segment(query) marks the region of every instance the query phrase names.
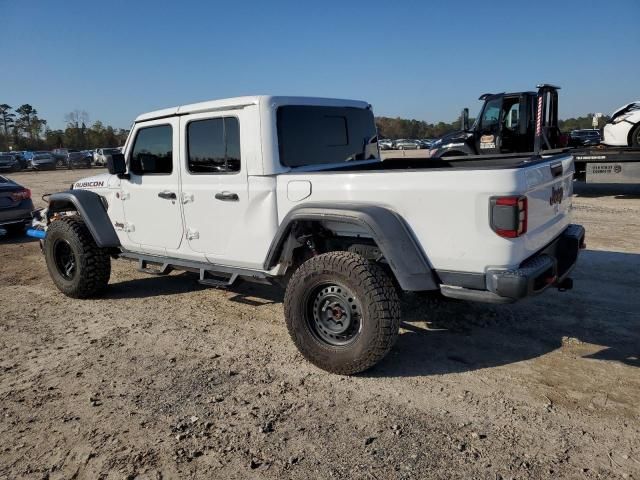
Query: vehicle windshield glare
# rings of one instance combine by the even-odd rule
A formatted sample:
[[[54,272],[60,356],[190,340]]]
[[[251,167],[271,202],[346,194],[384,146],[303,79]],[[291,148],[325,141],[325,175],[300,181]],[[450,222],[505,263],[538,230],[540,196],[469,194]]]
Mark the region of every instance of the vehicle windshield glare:
[[[280,161],[284,166],[295,167],[348,162],[358,160],[368,160],[379,159],[376,127],[371,109],[344,107],[306,106],[290,105],[277,108],[277,123]]]

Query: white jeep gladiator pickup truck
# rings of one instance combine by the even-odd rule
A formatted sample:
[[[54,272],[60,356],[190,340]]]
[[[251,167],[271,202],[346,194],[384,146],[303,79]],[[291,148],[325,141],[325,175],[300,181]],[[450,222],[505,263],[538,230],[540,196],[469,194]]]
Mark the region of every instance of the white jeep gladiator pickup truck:
[[[512,302],[555,286],[563,290],[573,286],[569,275],[584,244],[584,228],[570,224],[573,160],[569,153],[550,157],[486,156],[479,160],[405,160],[381,161],[371,105],[358,101],[294,97],[254,96],[204,102],[147,113],[136,118],[123,153],[110,156],[107,173],[79,180],[67,191],[49,195],[49,205],[33,223],[42,239],[48,269],[55,285],[67,296],[82,298],[98,295],[109,283],[111,257],[134,259],[142,271],[165,275],[175,268],[197,272],[202,283],[227,287],[239,279],[286,284],[284,303],[287,328],[296,346],[309,361],[330,372],[353,375],[378,363],[396,342],[400,323],[399,292],[435,291],[450,298],[489,302]]]

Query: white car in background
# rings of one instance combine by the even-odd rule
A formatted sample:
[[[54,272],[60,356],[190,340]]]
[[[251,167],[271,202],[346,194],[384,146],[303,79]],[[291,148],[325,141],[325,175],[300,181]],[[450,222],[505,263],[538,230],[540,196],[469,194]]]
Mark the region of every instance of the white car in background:
[[[121,153],[121,150],[118,148],[100,148],[95,151],[94,157],[94,164],[101,166],[106,166],[108,157],[112,155],[112,154]]]
[[[603,139],[602,143],[611,146],[627,146],[640,147],[640,101],[635,101],[624,106],[614,112],[605,126],[603,130]]]

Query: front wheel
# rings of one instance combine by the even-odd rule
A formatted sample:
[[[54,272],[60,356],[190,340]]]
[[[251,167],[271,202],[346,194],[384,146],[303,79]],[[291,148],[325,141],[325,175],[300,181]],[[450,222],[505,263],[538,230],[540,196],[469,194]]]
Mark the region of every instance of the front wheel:
[[[397,339],[400,323],[400,304],[394,285],[385,271],[379,266],[354,253],[348,252],[330,252],[312,258],[300,266],[294,273],[287,286],[284,303],[285,317],[289,334],[298,349],[306,359],[318,367],[332,373],[347,375],[358,373],[368,369],[385,357]]]
[[[110,259],[109,254],[97,246],[87,227],[80,217],[74,216],[68,216],[52,222],[49,226],[44,244],[44,252],[47,266],[51,277],[57,288],[67,296],[75,298],[86,298],[94,296],[106,288],[110,275]]]

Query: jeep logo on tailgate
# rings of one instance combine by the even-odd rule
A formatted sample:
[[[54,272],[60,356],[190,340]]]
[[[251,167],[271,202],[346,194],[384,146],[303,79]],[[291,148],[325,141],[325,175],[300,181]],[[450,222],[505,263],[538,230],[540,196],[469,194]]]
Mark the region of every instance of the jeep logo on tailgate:
[[[564,191],[563,192],[563,187],[559,187],[559,188],[552,187],[552,192],[550,197],[549,202],[550,205],[559,204],[562,202]]]

